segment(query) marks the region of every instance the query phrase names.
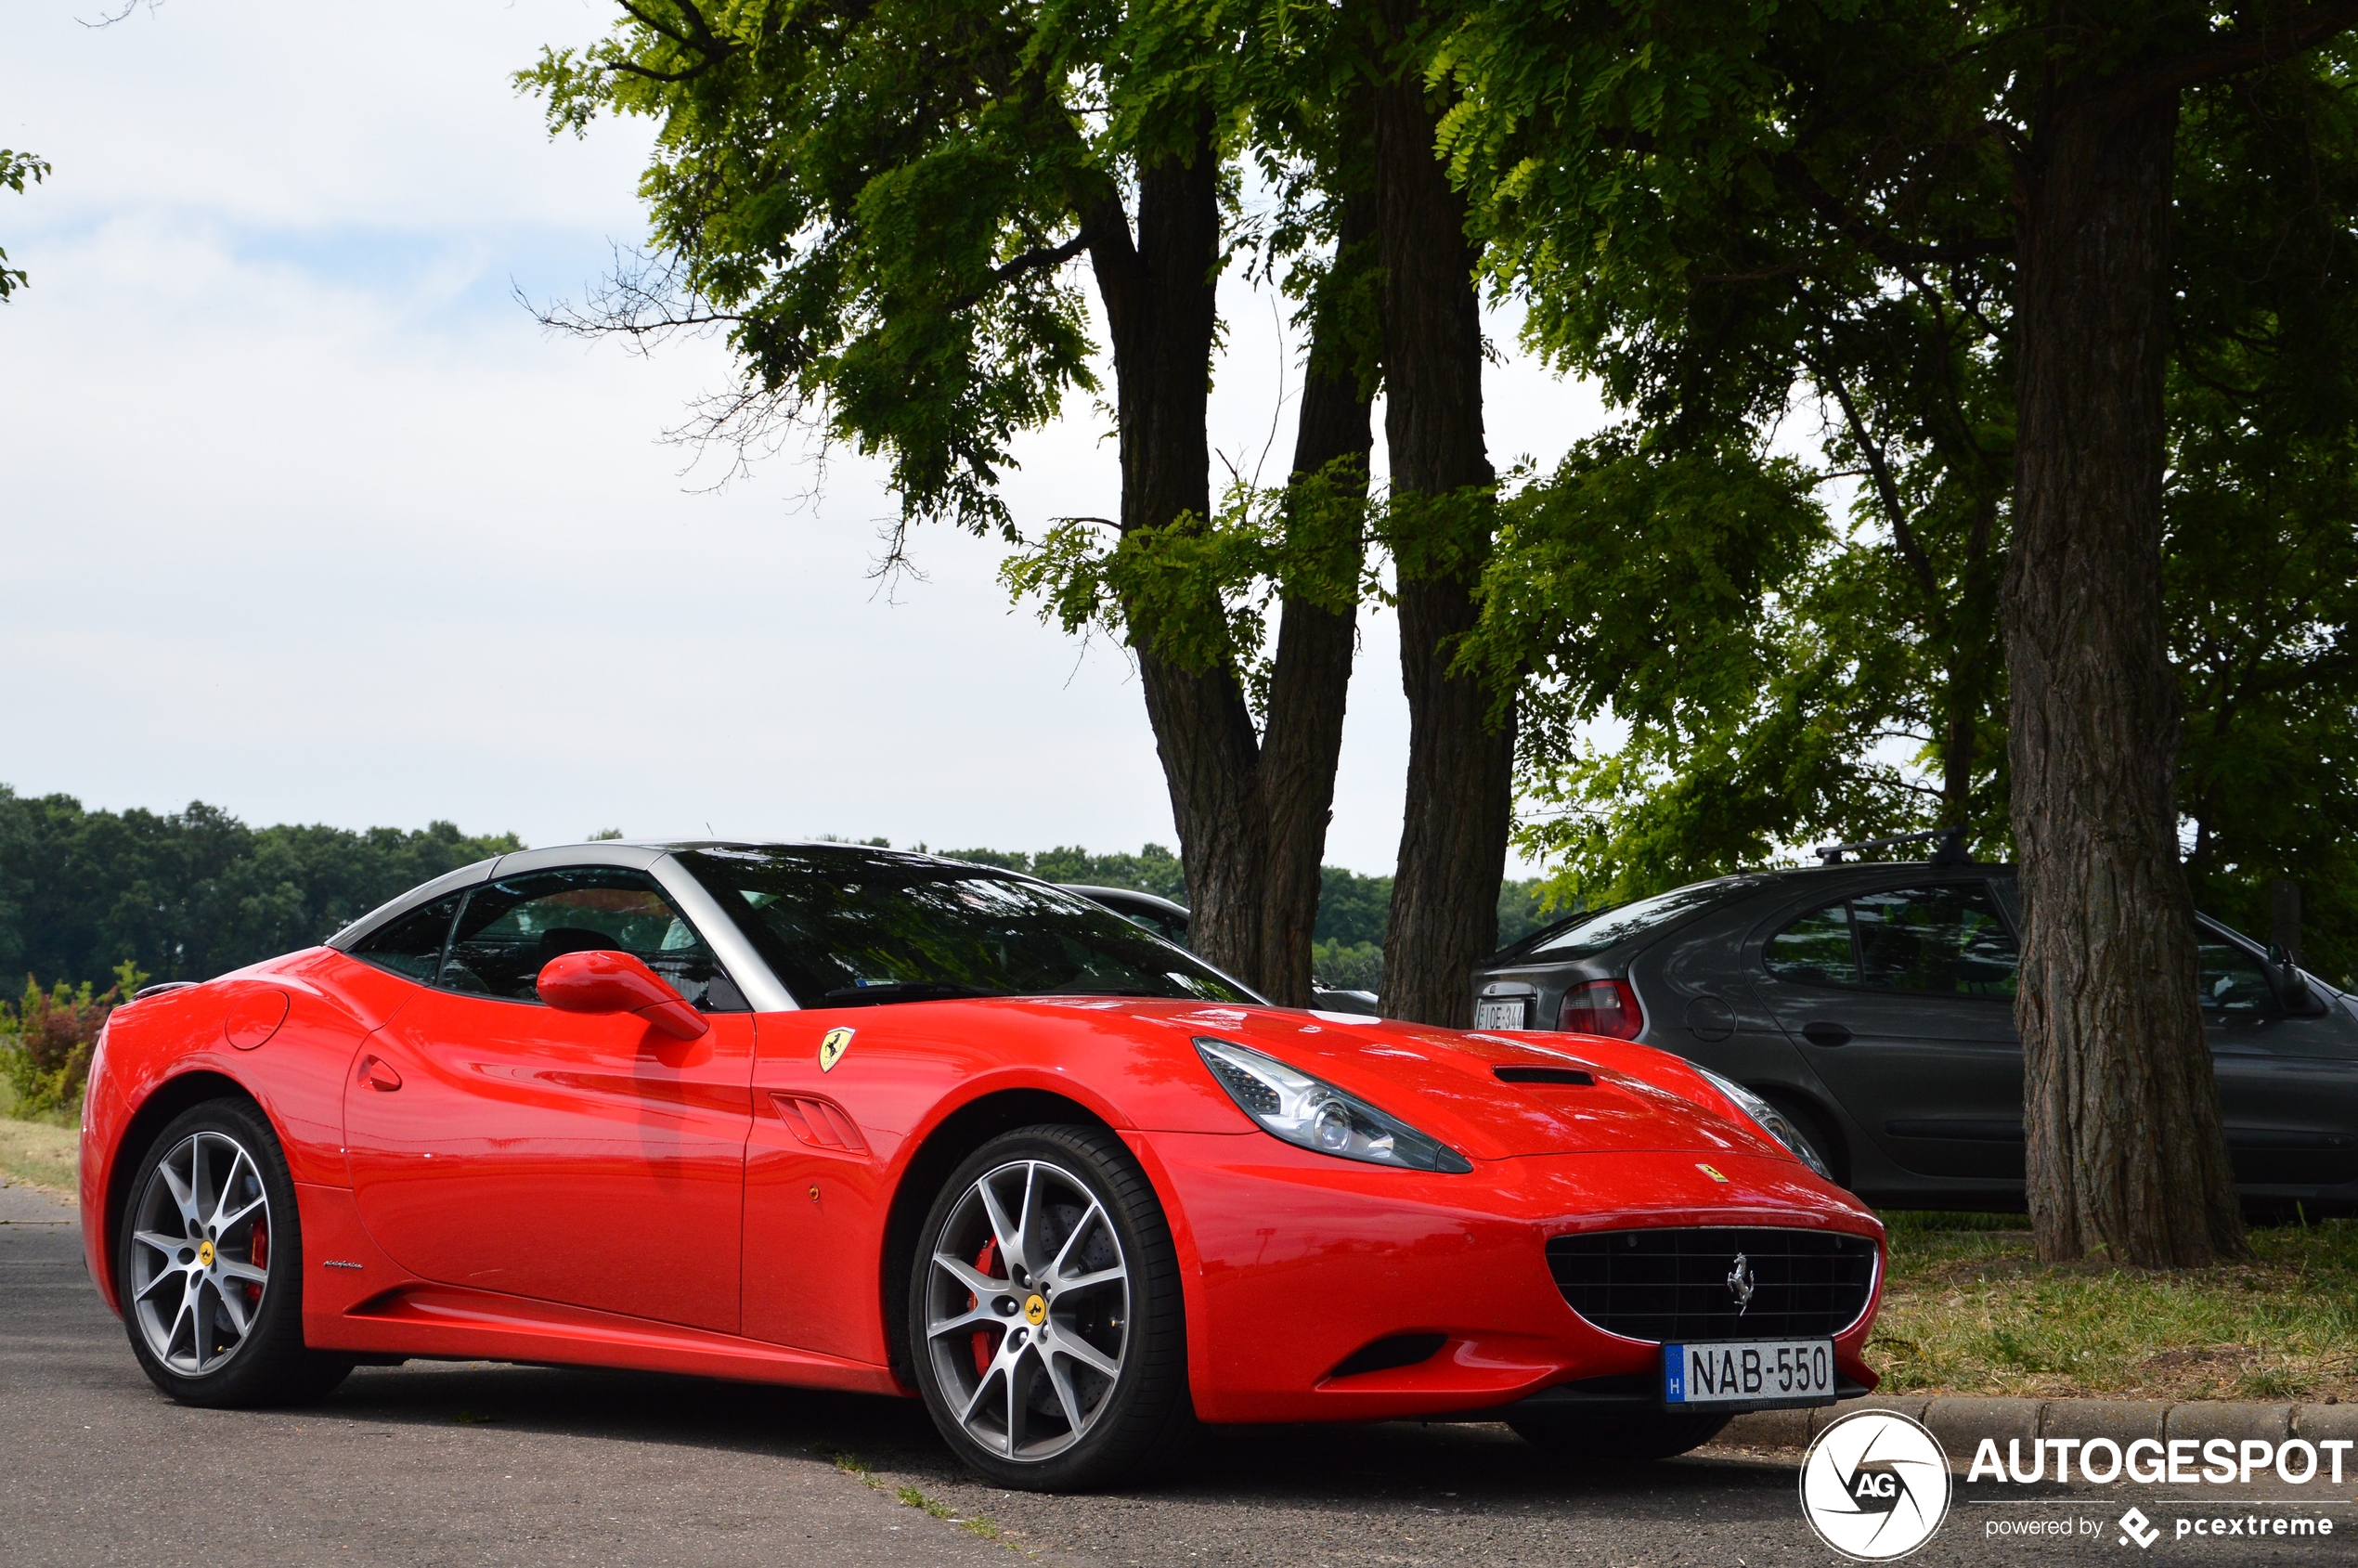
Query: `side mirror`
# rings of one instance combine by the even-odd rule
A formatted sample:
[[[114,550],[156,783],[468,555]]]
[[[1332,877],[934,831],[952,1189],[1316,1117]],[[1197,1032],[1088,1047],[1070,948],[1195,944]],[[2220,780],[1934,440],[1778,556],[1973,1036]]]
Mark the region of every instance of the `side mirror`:
[[[710,1025],[667,983],[635,956],[616,951],[589,951],[562,954],[542,966],[535,988],[542,1002],[558,1010],[585,1014],[632,1013],[661,1032],[681,1040],[693,1040],[706,1033]]]
[[[2296,1016],[2312,1016],[2324,1010],[2307,983],[2296,962],[2281,944],[2273,944],[2267,949],[2266,963],[2271,981],[2280,1002],[2287,1013]]]

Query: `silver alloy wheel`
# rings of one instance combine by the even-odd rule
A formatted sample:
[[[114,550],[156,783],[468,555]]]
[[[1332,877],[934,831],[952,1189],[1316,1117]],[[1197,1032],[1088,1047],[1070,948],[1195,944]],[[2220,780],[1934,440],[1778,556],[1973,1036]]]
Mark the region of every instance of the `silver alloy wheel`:
[[[245,1342],[267,1289],[271,1232],[266,1193],[256,1160],[233,1136],[200,1130],[175,1146],[150,1173],[133,1212],[131,1298],[147,1347],[166,1368],[184,1376],[201,1376],[219,1369]]]
[[[1088,1433],[1111,1401],[1122,1369],[1130,1315],[1129,1272],[1119,1237],[1104,1207],[1077,1176],[1051,1162],[1027,1159],[1000,1166],[981,1175],[954,1204],[931,1246],[925,1289],[927,1354],[942,1396],[964,1430],[986,1451],[1015,1461],[1043,1461],[1066,1451]]]

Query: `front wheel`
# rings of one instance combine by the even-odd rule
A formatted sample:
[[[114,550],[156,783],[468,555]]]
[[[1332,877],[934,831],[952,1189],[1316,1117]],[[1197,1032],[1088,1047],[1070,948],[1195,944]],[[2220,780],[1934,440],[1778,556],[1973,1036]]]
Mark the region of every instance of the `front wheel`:
[[[1186,1382],[1184,1312],[1175,1252],[1166,1220],[1143,1171],[1116,1136],[1093,1127],[1039,1126],[1006,1134],[978,1149],[949,1178],[923,1225],[912,1281],[908,1331],[916,1379],[936,1426],[965,1464],[996,1484],[1033,1490],[1066,1491],[1103,1485],[1166,1462],[1183,1449],[1196,1429]]]
[[[131,1347],[142,1368],[160,1390],[182,1404],[217,1406],[305,1403],[324,1395],[349,1373],[353,1360],[309,1351],[304,1344],[301,1309],[302,1242],[292,1178],[270,1125],[248,1101],[224,1098],[192,1108],[164,1128],[135,1170],[119,1247],[116,1276]]]

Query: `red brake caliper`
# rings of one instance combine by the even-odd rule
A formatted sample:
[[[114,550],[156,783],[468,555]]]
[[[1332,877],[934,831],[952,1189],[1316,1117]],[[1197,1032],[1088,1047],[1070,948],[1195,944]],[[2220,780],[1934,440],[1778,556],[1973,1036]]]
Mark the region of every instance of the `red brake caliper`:
[[[971,1348],[978,1376],[987,1376],[996,1349],[996,1343],[991,1329],[978,1328],[972,1336]],[[985,1276],[993,1276],[997,1261],[995,1238],[985,1242],[976,1260],[977,1269]],[[970,1295],[968,1310],[973,1310],[980,1304],[978,1299]]]
[[[266,1268],[269,1250],[266,1221],[258,1221],[253,1229],[250,1250],[250,1260],[255,1268]],[[262,1292],[261,1286],[247,1280],[243,1285],[249,1299],[249,1305],[258,1302]]]

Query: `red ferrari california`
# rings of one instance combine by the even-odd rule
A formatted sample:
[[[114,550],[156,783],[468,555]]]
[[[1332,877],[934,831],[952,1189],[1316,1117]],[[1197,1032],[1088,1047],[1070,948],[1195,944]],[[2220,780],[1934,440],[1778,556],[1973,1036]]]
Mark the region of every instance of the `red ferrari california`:
[[[843,844],[595,844],[511,854],[452,873],[385,905],[318,947],[199,984],[151,989],[110,1019],[89,1078],[80,1161],[88,1265],[149,1378],[178,1401],[230,1406],[317,1398],[356,1366],[433,1356],[630,1367],[919,1397],[961,1458],[998,1484],[1051,1490],[1104,1484],[1173,1455],[1198,1423],[1489,1419],[1570,1457],[1631,1460],[1691,1448],[1739,1410],[1829,1403],[1875,1382],[1860,1356],[1880,1293],[1883,1231],[1872,1214],[1786,1148],[1772,1108],[1668,1054],[1588,1034],[1468,1032],[1273,1006],[1193,956],[1070,892],[990,868]]]

